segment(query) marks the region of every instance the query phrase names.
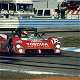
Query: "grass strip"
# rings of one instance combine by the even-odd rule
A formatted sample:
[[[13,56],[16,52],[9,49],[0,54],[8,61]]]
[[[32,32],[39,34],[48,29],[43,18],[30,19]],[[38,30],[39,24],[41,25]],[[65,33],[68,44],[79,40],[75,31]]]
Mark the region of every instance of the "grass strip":
[[[0,71],[0,80],[18,80],[31,79],[40,78],[44,78],[48,76],[50,75],[37,74],[33,74],[23,73],[17,72],[5,71]]]
[[[80,48],[80,36],[71,36],[73,37],[69,37],[61,38],[60,40],[62,48],[63,47],[76,47]]]

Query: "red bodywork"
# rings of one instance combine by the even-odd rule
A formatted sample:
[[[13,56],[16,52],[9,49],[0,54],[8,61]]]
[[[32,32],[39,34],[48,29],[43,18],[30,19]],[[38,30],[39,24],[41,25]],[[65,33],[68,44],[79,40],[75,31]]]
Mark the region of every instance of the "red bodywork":
[[[23,53],[26,53],[27,50],[38,50],[36,51],[41,50],[53,50],[53,53],[57,53],[55,52],[56,46],[57,43],[54,44],[54,40],[52,39],[56,39],[57,41],[60,40],[55,37],[51,37],[47,39],[49,40],[22,40],[22,39],[17,37],[13,37],[12,39],[13,41],[14,47],[13,51],[16,53],[19,53],[19,49],[23,49]],[[20,44],[21,47],[20,48],[16,48],[16,44]]]
[[[37,40],[38,39],[34,40],[27,40],[26,38],[14,37],[13,37],[8,40],[7,40],[0,36],[0,51],[7,52],[11,51],[8,49],[8,44],[9,46],[9,47],[12,46],[8,43],[11,42],[12,41],[13,45],[12,52],[17,53],[17,54],[20,53],[24,53],[24,54],[28,52],[26,51],[33,51],[31,52],[36,51],[38,53],[42,53],[42,51],[46,51],[46,50],[50,52],[51,50],[54,54],[59,53],[60,53],[59,50],[60,52],[60,48],[56,48],[57,43],[59,46],[59,42],[60,43],[58,38],[56,37],[51,37],[46,40],[43,39]],[[57,49],[58,52],[56,52]],[[42,37],[42,36],[41,35],[41,37]],[[10,48],[10,49],[11,49],[12,48]],[[11,40],[11,41],[10,41],[10,40]]]
[[[1,36],[0,37],[0,52],[7,52],[6,49],[6,45],[8,44],[8,40],[7,40]]]

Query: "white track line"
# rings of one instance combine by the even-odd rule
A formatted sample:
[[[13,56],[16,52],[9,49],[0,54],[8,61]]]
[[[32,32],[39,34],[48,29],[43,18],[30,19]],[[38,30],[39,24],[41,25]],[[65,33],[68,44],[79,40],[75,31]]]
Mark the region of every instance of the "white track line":
[[[80,52],[80,48],[70,47],[61,47],[61,50],[69,51]]]
[[[0,69],[0,71],[5,71],[18,72],[24,73],[35,74],[42,74],[53,75],[57,75],[70,76],[80,76],[80,75],[67,74],[61,73],[48,72],[44,72],[36,71],[27,71],[21,70],[17,70],[5,69]]]

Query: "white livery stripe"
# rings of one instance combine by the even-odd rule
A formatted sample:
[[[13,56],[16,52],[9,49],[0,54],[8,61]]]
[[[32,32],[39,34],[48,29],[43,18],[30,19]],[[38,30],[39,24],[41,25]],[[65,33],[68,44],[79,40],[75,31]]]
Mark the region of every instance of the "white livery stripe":
[[[72,51],[79,52],[80,52],[80,49],[77,49],[75,50]]]
[[[61,50],[69,51],[80,52],[80,48],[70,47],[61,47]]]
[[[5,69],[0,69],[0,71],[5,71],[18,72],[24,73],[35,74],[42,74],[53,75],[57,75],[70,76],[80,76],[80,75],[67,74],[61,73],[48,72],[35,71],[27,71],[21,70],[17,70]]]

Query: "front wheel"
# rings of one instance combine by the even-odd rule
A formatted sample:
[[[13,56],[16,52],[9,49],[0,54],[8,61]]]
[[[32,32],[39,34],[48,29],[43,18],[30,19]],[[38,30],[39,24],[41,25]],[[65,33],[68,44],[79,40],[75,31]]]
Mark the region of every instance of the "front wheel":
[[[55,55],[62,55],[61,51],[60,53],[56,53]]]

